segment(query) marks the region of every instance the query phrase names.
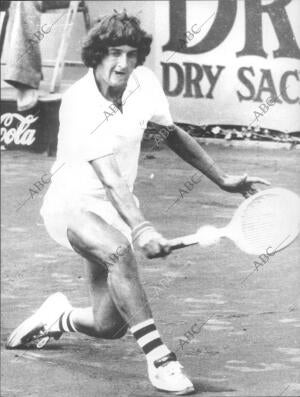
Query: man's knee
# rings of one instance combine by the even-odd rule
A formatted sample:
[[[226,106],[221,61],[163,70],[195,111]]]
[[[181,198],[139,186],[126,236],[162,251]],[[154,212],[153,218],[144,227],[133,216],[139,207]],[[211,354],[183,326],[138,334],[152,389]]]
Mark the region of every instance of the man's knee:
[[[125,239],[121,242],[120,240],[116,247],[113,248],[110,253],[107,254],[108,259],[111,264],[114,265],[114,269],[119,270],[126,268],[131,268],[135,261],[134,259],[134,255],[130,243]]]
[[[107,262],[107,267],[109,271],[107,281],[109,286],[114,282],[118,284],[122,282],[122,280],[132,281],[136,282],[139,279],[137,263],[131,248],[127,251],[121,256],[117,256],[113,262]]]

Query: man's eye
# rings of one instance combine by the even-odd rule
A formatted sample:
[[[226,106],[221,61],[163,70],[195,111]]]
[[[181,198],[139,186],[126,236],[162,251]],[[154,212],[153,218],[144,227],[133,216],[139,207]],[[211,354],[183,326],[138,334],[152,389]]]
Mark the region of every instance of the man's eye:
[[[116,57],[120,56],[121,52],[115,50],[111,50],[113,51],[110,51],[110,55],[114,56],[118,56]]]
[[[137,52],[135,51],[131,52],[127,55],[131,58],[136,57],[137,57]]]

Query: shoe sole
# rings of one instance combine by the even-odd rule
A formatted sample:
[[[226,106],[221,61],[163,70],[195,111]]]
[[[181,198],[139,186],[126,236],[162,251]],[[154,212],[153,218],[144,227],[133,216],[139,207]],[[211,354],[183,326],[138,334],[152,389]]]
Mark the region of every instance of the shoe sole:
[[[181,391],[167,391],[169,390],[160,389],[155,387],[155,389],[161,392],[167,393],[171,395],[187,395],[195,393],[195,391],[194,387],[189,387]]]

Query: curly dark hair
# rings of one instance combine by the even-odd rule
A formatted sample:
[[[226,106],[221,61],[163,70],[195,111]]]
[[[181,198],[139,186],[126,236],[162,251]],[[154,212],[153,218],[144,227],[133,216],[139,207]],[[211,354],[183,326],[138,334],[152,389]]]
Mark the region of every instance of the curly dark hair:
[[[96,23],[89,32],[82,46],[81,56],[84,63],[87,67],[95,68],[103,59],[108,53],[108,47],[113,46],[128,45],[137,48],[137,66],[142,65],[150,51],[152,40],[152,36],[140,28],[140,20],[134,16],[128,16],[126,10],[121,13],[115,12],[114,14],[106,16],[97,21]]]

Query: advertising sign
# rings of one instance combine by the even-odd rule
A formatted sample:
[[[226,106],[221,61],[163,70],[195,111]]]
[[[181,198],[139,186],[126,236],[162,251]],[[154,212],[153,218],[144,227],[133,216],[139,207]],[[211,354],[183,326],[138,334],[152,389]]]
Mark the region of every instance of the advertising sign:
[[[155,2],[155,70],[161,78],[164,90],[170,101],[174,121],[199,125],[206,124],[230,124],[266,128],[289,132],[300,131],[300,47],[300,0],[173,0]]]

